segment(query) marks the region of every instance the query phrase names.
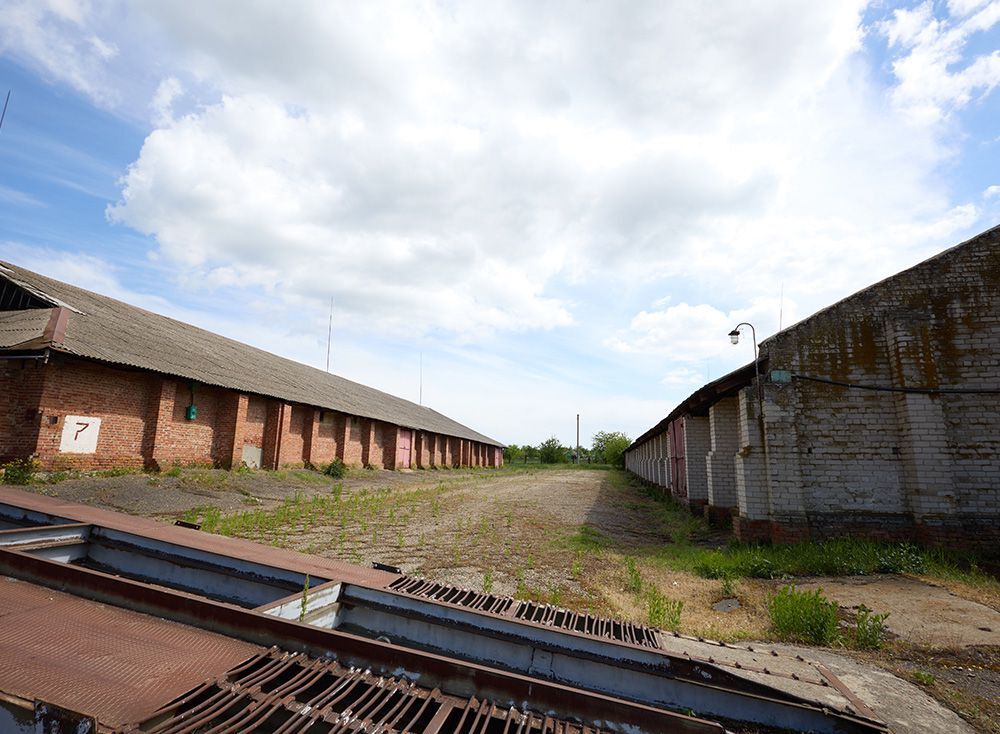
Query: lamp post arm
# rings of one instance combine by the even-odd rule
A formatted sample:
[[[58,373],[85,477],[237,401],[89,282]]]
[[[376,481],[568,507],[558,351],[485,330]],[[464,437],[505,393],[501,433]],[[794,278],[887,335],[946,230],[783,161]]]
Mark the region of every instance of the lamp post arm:
[[[754,358],[755,376],[757,384],[757,388],[759,408],[760,415],[762,416],[763,410],[763,396],[759,368],[759,353],[754,326],[748,322],[742,322],[736,325],[734,330],[738,330],[742,326],[747,326],[751,329],[752,339],[754,347]]]

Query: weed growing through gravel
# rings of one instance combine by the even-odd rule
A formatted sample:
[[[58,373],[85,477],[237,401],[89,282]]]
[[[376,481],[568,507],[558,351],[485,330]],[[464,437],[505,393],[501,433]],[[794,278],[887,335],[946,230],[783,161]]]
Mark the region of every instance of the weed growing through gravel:
[[[492,570],[486,570],[483,575],[483,581],[482,585],[484,593],[488,594],[492,592],[493,586],[493,575]]]
[[[823,645],[830,645],[839,638],[837,604],[826,599],[822,594],[820,589],[813,591],[800,591],[793,586],[787,584],[769,599],[768,608],[773,630],[777,636],[785,640]]]
[[[643,585],[642,577],[635,558],[631,557],[625,557],[625,564],[626,577],[625,586],[626,591],[638,595],[641,593]]]
[[[525,571],[522,569],[516,573],[516,585],[515,598],[520,599],[526,599],[528,595],[527,587],[525,581]]]
[[[376,544],[383,531],[392,529],[397,523],[389,520],[390,515],[395,519],[409,515],[413,507],[427,502],[438,503],[437,496],[448,490],[443,484],[430,488],[394,493],[390,489],[363,490],[345,496],[342,484],[338,482],[329,492],[308,497],[298,492],[275,507],[255,509],[223,515],[217,507],[209,506],[195,508],[184,513],[183,519],[190,522],[200,522],[203,530],[221,535],[272,539],[279,533],[301,533],[319,526],[340,525],[342,543],[348,525],[358,527],[362,535],[369,535],[372,544]],[[402,530],[398,528],[395,536],[398,545],[404,544]]]

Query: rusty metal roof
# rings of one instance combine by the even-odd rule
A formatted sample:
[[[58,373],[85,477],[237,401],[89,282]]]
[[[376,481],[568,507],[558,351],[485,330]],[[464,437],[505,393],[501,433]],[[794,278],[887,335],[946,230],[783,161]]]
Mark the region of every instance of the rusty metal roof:
[[[374,675],[369,671],[345,667],[334,661],[313,658],[272,648],[221,676],[207,682],[153,714],[146,721],[127,728],[131,733],[174,734],[195,731],[227,731],[276,733],[349,731],[471,734],[497,731],[530,734],[600,734],[601,729],[558,719],[541,713],[497,706],[487,700],[451,696],[413,684],[404,679]]]
[[[13,283],[57,306],[64,306],[69,312],[63,339],[32,345],[103,362],[148,370],[211,385],[256,394],[497,446],[502,444],[432,409],[199,328],[57,280],[53,280],[6,262],[0,262],[0,281]],[[30,340],[42,334],[35,321],[25,325],[23,311],[0,312],[0,331],[9,330],[21,341],[27,327]],[[16,344],[3,344],[0,339],[0,348],[13,348]],[[47,315],[50,309],[38,309]]]
[[[117,607],[105,605],[23,581],[0,577],[0,691],[30,700],[39,699],[93,716],[107,725],[120,726],[144,718],[164,702],[184,693],[211,674],[217,675],[263,650],[258,646],[226,636]]]

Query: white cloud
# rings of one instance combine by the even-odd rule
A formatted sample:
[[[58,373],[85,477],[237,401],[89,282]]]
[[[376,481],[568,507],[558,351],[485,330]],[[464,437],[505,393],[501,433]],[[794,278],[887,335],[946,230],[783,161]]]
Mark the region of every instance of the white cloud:
[[[683,303],[652,311],[642,311],[632,318],[629,327],[606,341],[606,346],[617,351],[640,354],[669,356],[673,362],[684,365],[664,379],[667,384],[676,384],[694,374],[688,365],[722,355],[728,361],[732,355],[728,334],[738,323],[747,322],[753,324],[759,342],[777,330],[779,310],[783,308],[786,317],[785,326],[794,318],[795,304],[786,300],[783,304],[777,299],[759,299],[748,308],[726,312],[706,303],[694,305]]]
[[[175,100],[183,94],[183,86],[176,77],[167,77],[160,82],[150,104],[153,122],[159,127],[166,127],[172,125],[174,121],[173,107]]]
[[[108,82],[105,64],[119,53],[116,44],[97,34],[92,27],[94,13],[89,3],[70,0],[51,0],[44,2],[29,0],[5,0],[0,6],[0,50],[35,68],[49,79],[64,83],[86,95],[99,104],[111,106],[120,102],[119,92]]]
[[[195,13],[183,3],[148,4],[145,11],[176,50],[177,71],[225,93],[222,99],[175,120],[169,106],[180,82],[161,83],[153,103],[162,127],[152,133],[123,181],[123,196],[109,216],[157,238],[160,256],[200,283],[268,288],[275,296],[320,304],[332,295],[347,311],[383,330],[443,329],[465,335],[570,324],[572,304],[548,294],[559,280],[587,283],[611,273],[641,281],[679,275],[710,287],[724,281],[734,297],[747,300],[777,289],[779,283],[734,276],[779,264],[803,282],[819,277],[835,288],[834,272],[854,273],[888,225],[939,217],[948,200],[926,178],[949,153],[930,133],[899,134],[903,121],[886,115],[854,55],[860,46],[859,4],[773,5],[759,13],[727,12],[697,4],[635,6],[630,14],[601,4],[559,10],[526,5],[443,9],[437,6],[334,6],[306,2],[296,14],[271,6],[235,7],[215,2]]]
[[[911,9],[896,9],[891,19],[877,24],[878,31],[885,36],[890,46],[900,48],[904,54],[894,61],[892,69],[899,83],[892,91],[893,102],[906,113],[912,121],[921,124],[933,123],[946,119],[956,110],[966,106],[978,95],[989,94],[1000,82],[1000,50],[994,49],[966,59],[963,51],[974,35],[989,31],[1000,22],[1000,1],[949,3],[950,17],[938,17],[931,1],[927,1]]]

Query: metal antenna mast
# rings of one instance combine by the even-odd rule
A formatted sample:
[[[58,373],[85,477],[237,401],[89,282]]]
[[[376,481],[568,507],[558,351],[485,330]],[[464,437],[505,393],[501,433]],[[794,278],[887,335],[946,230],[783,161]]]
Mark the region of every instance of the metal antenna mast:
[[[333,310],[334,300],[331,296],[330,303],[330,308],[328,330],[328,339],[326,361],[326,371],[330,373],[330,356],[332,336],[332,328]]]
[[[8,90],[3,107],[2,113],[0,113],[0,129],[2,129],[2,125],[4,120],[12,90]]]

